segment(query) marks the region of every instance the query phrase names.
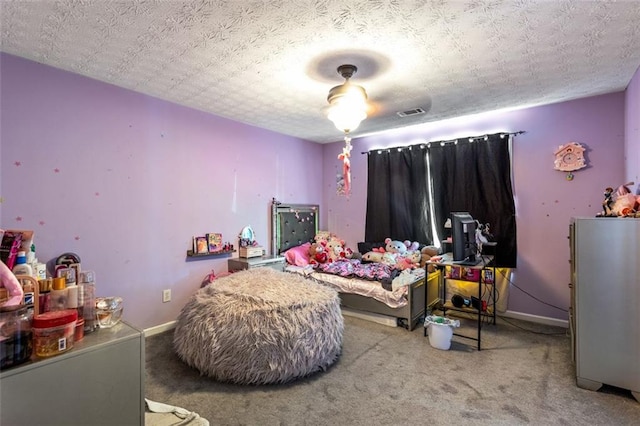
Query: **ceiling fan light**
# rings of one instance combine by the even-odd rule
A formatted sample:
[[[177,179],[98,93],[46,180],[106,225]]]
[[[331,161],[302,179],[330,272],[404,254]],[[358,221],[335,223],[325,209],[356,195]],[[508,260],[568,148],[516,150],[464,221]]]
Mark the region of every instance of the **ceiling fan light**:
[[[348,103],[339,102],[331,106],[328,113],[328,118],[333,122],[337,129],[343,132],[348,133],[356,129],[359,125],[367,116],[366,112],[364,108],[355,108]]]
[[[338,130],[348,133],[356,129],[359,125],[367,116],[367,95],[365,89],[358,85],[351,84],[349,78],[357,71],[357,67],[350,65],[343,65],[338,68],[338,73],[342,75],[346,80],[344,84],[332,88],[329,92],[327,99],[330,105],[327,116],[334,124]]]
[[[367,95],[365,89],[361,86],[352,84],[348,81],[341,85],[336,86],[331,89],[327,98],[328,102],[332,104],[342,99],[347,99],[351,102],[356,102],[366,104],[367,99]]]

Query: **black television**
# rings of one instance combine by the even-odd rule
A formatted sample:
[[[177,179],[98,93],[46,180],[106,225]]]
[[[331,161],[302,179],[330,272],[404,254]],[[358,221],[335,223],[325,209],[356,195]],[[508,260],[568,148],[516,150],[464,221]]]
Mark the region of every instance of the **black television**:
[[[477,247],[475,238],[476,228],[476,222],[468,212],[451,212],[451,218],[452,246],[453,261],[463,264],[476,265],[476,257]]]

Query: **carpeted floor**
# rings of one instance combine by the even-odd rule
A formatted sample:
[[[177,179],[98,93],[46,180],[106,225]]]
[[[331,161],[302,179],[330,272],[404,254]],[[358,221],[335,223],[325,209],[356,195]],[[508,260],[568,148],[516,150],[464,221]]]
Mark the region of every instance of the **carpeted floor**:
[[[203,377],[180,361],[172,350],[172,331],[146,338],[146,398],[195,411],[214,425],[447,425],[460,422],[477,425],[636,425],[640,420],[640,405],[627,390],[605,387],[596,393],[575,386],[574,368],[570,358],[570,340],[566,330],[514,320],[501,320],[497,326],[487,325],[483,330],[483,351],[477,352],[473,341],[454,336],[450,351],[431,348],[421,326],[412,332],[345,316],[343,351],[339,360],[328,371],[285,385],[243,386],[219,383]],[[474,329],[464,322],[456,332],[474,334]]]

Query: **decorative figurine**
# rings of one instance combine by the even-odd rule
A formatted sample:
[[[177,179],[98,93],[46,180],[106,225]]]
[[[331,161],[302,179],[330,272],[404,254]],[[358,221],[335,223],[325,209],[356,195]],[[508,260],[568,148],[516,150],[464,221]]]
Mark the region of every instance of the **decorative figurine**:
[[[612,211],[611,207],[612,207],[614,201],[613,198],[613,188],[609,187],[608,186],[605,190],[604,195],[604,200],[602,204],[603,208],[602,216],[610,216],[612,215]]]

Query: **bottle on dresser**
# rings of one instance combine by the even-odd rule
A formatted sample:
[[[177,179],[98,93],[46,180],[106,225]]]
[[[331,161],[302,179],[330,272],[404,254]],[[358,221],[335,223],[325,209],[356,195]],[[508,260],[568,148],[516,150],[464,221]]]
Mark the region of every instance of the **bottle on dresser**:
[[[27,262],[26,252],[20,251],[17,256],[16,263],[11,271],[16,275],[24,275],[33,276],[33,270],[31,266]]]
[[[13,268],[12,271],[16,276],[21,275],[25,275],[33,277],[33,271],[31,267],[27,262],[26,252],[20,251],[17,256],[16,263]],[[23,301],[25,305],[29,306],[33,306],[34,303],[35,291],[31,282],[28,282],[23,285],[24,298]]]

